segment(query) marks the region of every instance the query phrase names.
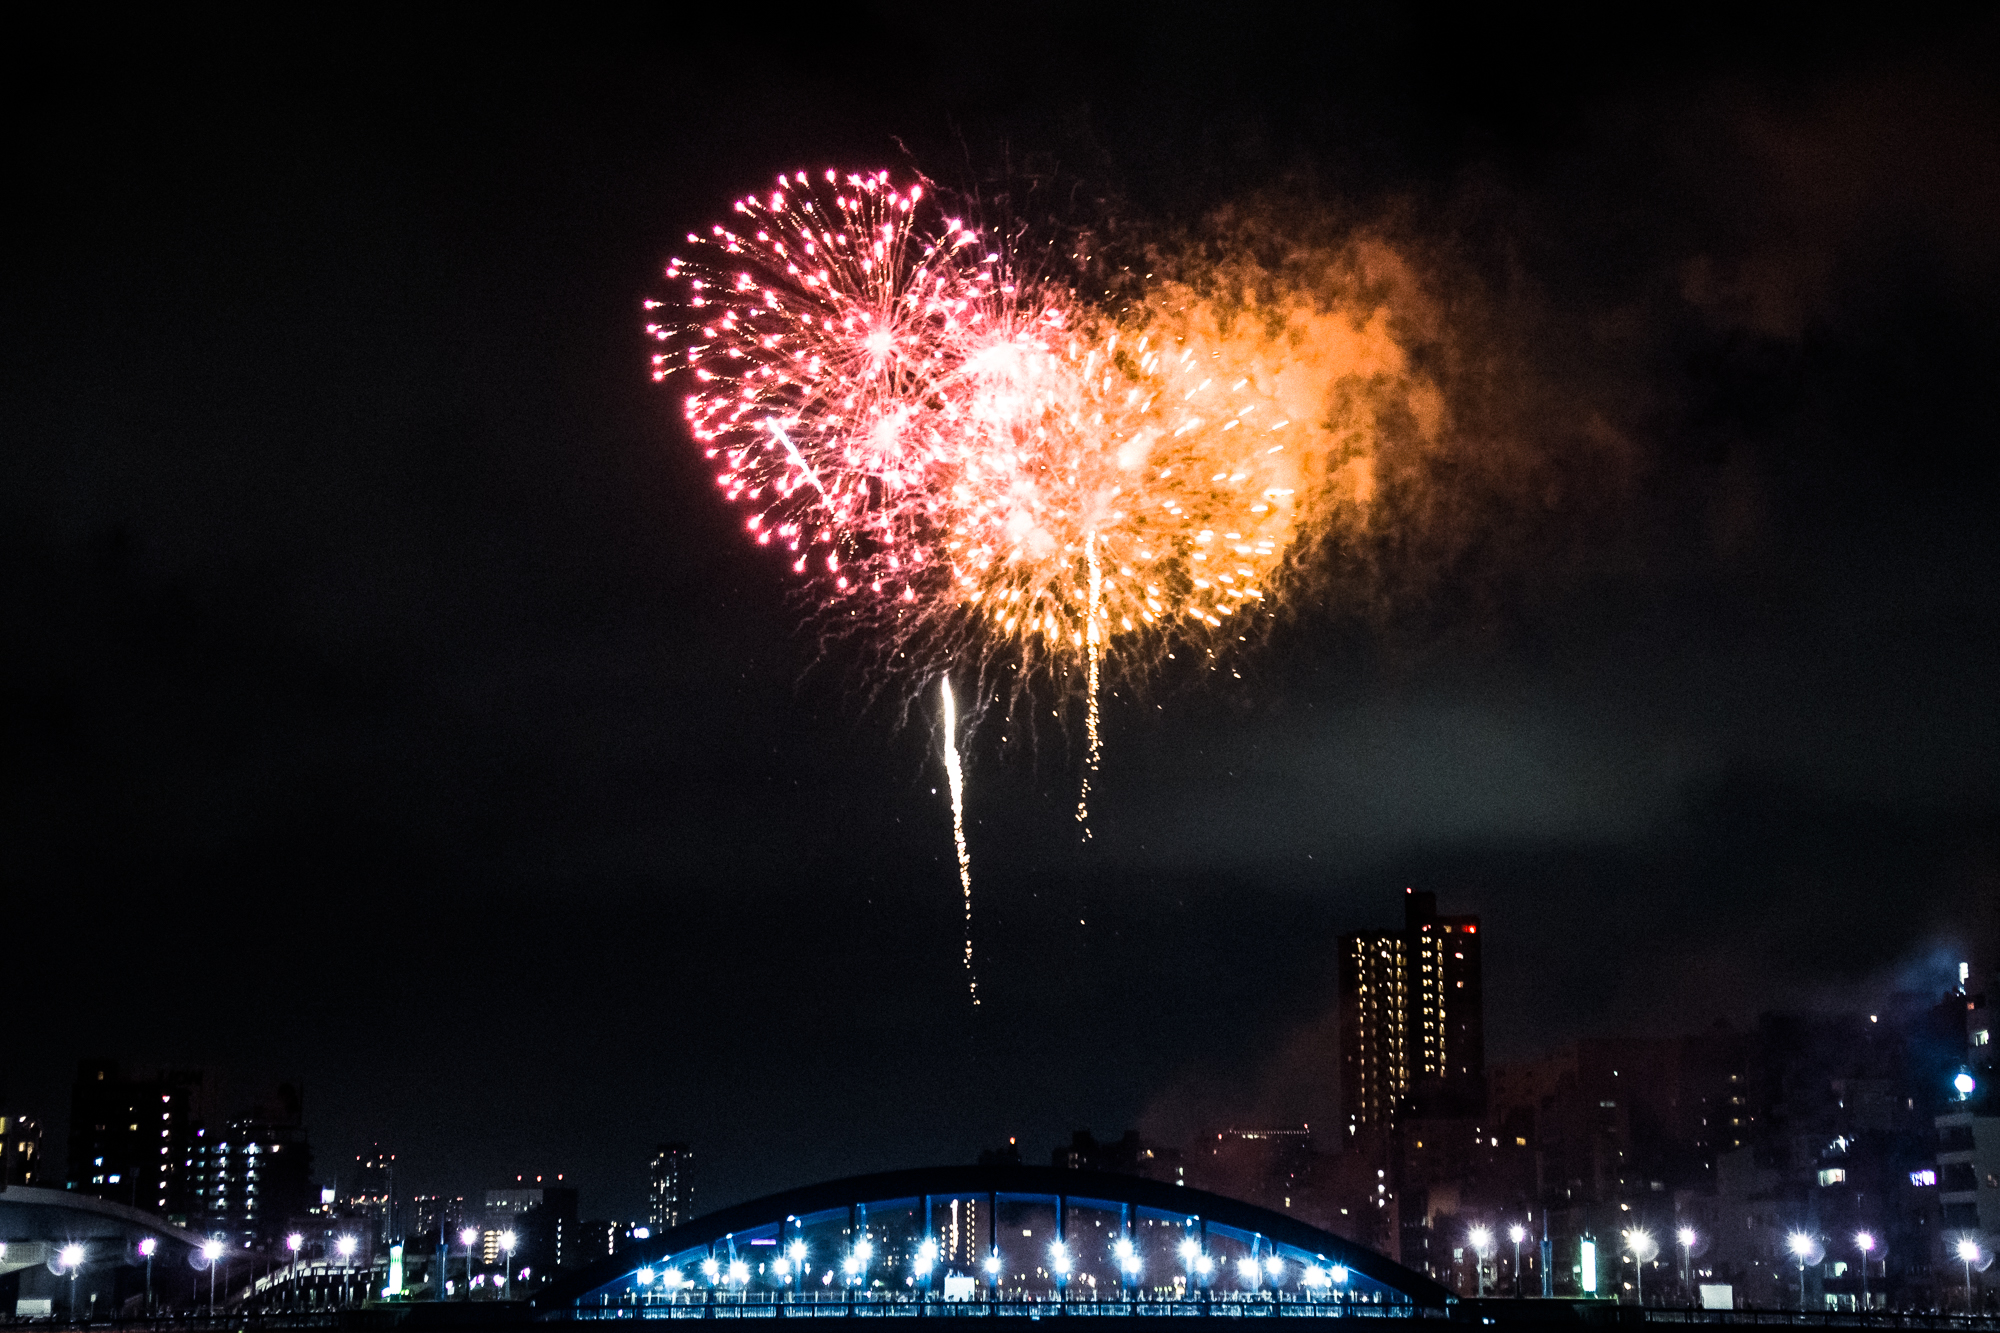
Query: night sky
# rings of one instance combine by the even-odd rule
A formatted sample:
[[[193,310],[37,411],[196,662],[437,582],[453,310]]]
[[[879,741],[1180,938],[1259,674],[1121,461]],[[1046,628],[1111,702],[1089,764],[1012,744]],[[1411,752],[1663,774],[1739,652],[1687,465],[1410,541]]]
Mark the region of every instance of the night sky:
[[[399,1154],[406,1190],[478,1191],[521,1172],[566,1172],[589,1215],[636,1215],[652,1144],[692,1140],[703,1208],[850,1171],[962,1160],[1012,1134],[1036,1157],[1077,1126],[1178,1136],[1232,1122],[1336,1120],[1331,1023],[1337,934],[1396,922],[1405,884],[1485,919],[1489,1058],[1524,1057],[1581,1034],[1672,1034],[1778,1007],[1859,1007],[2000,960],[2000,748],[1995,366],[2000,364],[2000,48],[1994,28],[1743,26],[1691,11],[1630,31],[1463,25],[1437,10],[1299,21],[1287,9],[823,8],[801,24],[743,9],[562,31],[475,21],[363,28],[326,12],[249,29],[81,28],[9,60],[39,90],[14,116],[0,522],[4,592],[6,1101],[60,1124],[78,1057],[209,1066],[245,1101],[277,1078],[301,1079],[323,1175],[377,1139]],[[789,570],[746,542],[648,364],[641,309],[677,239],[783,169],[919,168],[950,189],[1039,175],[1064,183],[1066,206],[1164,235],[1253,200],[1373,229],[1411,254],[1458,334],[1459,477],[1431,526],[1368,567],[1328,576],[1256,652],[1110,700],[1093,844],[1076,844],[1079,729],[1051,717],[1026,746],[982,722],[967,755],[984,1006],[968,1010],[936,720],[803,630]]]

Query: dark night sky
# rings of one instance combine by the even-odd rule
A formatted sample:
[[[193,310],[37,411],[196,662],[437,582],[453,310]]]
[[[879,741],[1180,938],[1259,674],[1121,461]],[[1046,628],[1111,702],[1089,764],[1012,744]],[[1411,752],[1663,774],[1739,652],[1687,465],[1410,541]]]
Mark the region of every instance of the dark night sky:
[[[1036,1153],[1077,1125],[1178,1134],[1232,1119],[1334,1119],[1327,1047],[1335,935],[1393,921],[1405,883],[1486,918],[1490,1055],[1524,1055],[1583,1032],[1676,1032],[1778,1006],[1864,1005],[1969,953],[1990,967],[2000,923],[1995,487],[2000,121],[1993,28],[1747,30],[1688,11],[1642,32],[1461,26],[1432,11],[1299,22],[1282,10],[1024,8],[959,18],[932,6],[726,28],[666,18],[591,31],[359,28],[327,15],[255,31],[79,31],[11,59],[41,91],[16,115],[0,537],[5,599],[7,1099],[60,1122],[78,1056],[209,1064],[240,1088],[300,1077],[323,1166],[380,1139],[400,1153],[410,1189],[478,1190],[518,1170],[571,1172],[590,1214],[635,1213],[652,1142],[694,1140],[703,1206],[853,1170],[960,1160],[1012,1133]],[[957,895],[933,732],[860,703],[847,670],[799,633],[784,570],[742,542],[646,363],[639,309],[675,239],[781,168],[914,163],[949,185],[1036,160],[1163,229],[1269,189],[1303,190],[1407,241],[1465,325],[1510,423],[1499,473],[1535,479],[1464,511],[1465,540],[1363,590],[1334,584],[1237,669],[1113,701],[1094,845],[1074,845],[1074,745],[1050,731],[1033,753],[975,741],[970,782],[986,1006],[969,1014],[956,968]]]

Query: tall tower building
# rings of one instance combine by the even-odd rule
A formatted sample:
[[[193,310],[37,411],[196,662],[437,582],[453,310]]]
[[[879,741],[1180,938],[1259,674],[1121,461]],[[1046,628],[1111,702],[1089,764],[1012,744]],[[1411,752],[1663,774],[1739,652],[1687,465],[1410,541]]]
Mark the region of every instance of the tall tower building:
[[[1339,989],[1339,1029],[1343,1106],[1350,1135],[1364,1128],[1393,1128],[1409,1092],[1407,943],[1401,935],[1390,933],[1363,933],[1344,936],[1341,941]]]
[[[693,1217],[691,1173],[693,1152],[690,1145],[683,1143],[666,1143],[658,1146],[650,1164],[648,1222],[657,1230],[671,1229]]]
[[[1419,1099],[1444,1103],[1428,1110],[1447,1113],[1472,1113],[1483,1098],[1484,1065],[1481,942],[1477,915],[1438,916],[1434,893],[1406,890],[1406,932],[1413,1002],[1409,1013],[1414,1095]]]
[[[1403,931],[1351,933],[1340,942],[1339,1009],[1343,1109],[1350,1135],[1371,1128],[1391,1129],[1413,1109],[1427,1115],[1475,1114],[1484,1102],[1484,1068],[1481,937],[1476,915],[1439,916],[1434,894],[1407,889]]]

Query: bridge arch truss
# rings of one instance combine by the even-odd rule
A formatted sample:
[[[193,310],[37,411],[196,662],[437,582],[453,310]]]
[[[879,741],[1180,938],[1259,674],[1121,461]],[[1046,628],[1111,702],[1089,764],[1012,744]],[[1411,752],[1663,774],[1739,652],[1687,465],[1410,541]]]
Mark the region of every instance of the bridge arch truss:
[[[552,1284],[531,1299],[538,1317],[563,1319],[1047,1313],[1385,1315],[1441,1314],[1452,1298],[1446,1288],[1362,1246],[1272,1211],[1207,1193],[1137,1178],[1048,1168],[986,1166],[903,1171],[828,1182],[725,1209],[638,1244]]]

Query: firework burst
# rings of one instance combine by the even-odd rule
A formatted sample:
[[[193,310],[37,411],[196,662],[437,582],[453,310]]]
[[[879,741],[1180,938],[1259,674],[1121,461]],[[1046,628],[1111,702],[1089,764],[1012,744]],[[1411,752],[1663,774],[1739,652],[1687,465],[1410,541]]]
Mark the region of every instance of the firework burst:
[[[688,236],[689,252],[668,265],[675,313],[652,325],[654,378],[685,381],[684,417],[755,543],[781,549],[829,625],[860,634],[918,678],[1008,662],[1024,685],[1082,686],[1087,703],[1085,776],[1077,813],[1087,838],[1089,786],[1102,750],[1098,698],[1106,670],[1136,679],[1171,642],[1234,643],[1275,606],[1294,557],[1329,531],[1340,512],[1365,510],[1371,487],[1370,429],[1336,391],[1402,371],[1384,312],[1244,282],[1222,290],[1164,281],[1116,310],[1091,309],[1067,285],[1024,276],[1014,248],[942,209],[924,182],[828,171],[780,176],[773,190],[737,201],[734,220]]]
[[[1311,300],[1237,297],[1226,307],[1183,286],[1164,286],[1117,311],[1091,311],[1063,285],[1022,279],[1010,249],[939,209],[920,181],[901,188],[888,174],[846,175],[784,176],[772,192],[738,201],[735,224],[688,236],[691,252],[666,269],[680,290],[677,316],[652,325],[655,378],[686,377],[683,411],[727,499],[746,507],[749,536],[783,551],[823,608],[894,649],[914,675],[1010,656],[1030,679],[1088,679],[1095,660],[1137,675],[1170,637],[1235,637],[1251,612],[1270,609],[1285,562],[1343,506],[1365,503],[1369,485],[1366,440],[1332,410],[1330,388],[1344,376],[1380,374],[1386,337],[1379,320],[1317,309]]]

